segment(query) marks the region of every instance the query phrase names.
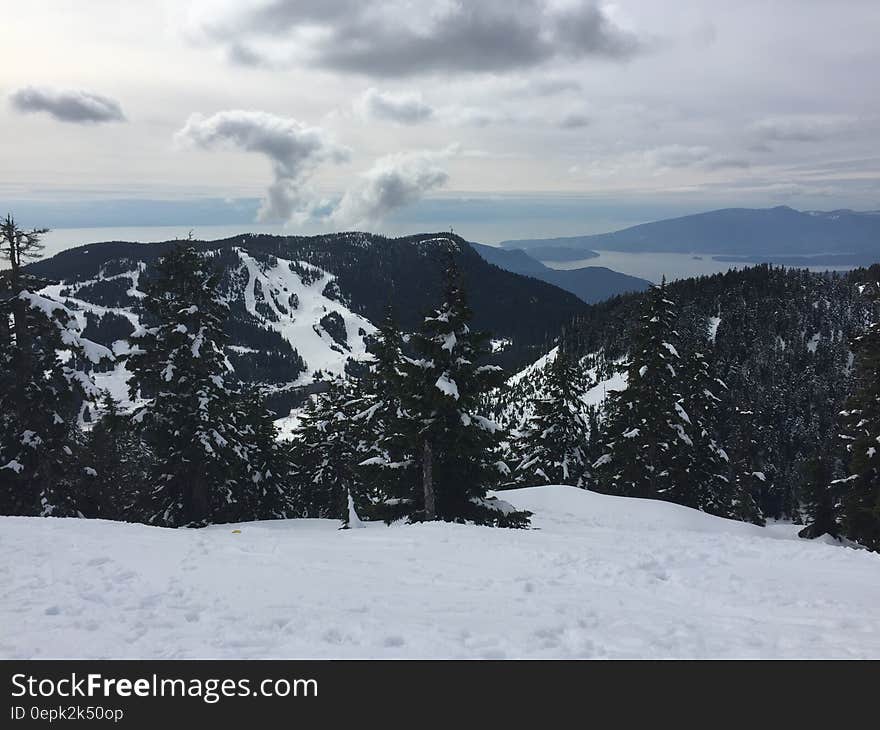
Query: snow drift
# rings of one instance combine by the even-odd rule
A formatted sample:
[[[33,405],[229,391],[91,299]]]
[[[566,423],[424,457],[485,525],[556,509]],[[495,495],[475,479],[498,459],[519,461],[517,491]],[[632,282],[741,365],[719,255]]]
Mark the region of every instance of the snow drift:
[[[293,520],[174,530],[129,524],[71,519],[0,518],[0,575],[6,588],[0,607],[0,657],[472,657],[476,658],[559,657],[880,657],[880,555],[796,538],[796,527],[781,525],[766,528],[720,519],[665,502],[609,497],[561,485],[504,491],[503,499],[535,513],[532,531],[508,530],[438,523],[392,527],[371,523],[364,529],[339,531],[337,521]]]

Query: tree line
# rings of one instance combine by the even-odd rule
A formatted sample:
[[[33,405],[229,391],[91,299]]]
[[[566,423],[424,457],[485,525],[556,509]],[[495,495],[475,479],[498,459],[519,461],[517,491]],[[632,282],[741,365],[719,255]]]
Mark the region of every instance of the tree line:
[[[716,369],[715,356],[698,317],[681,319],[665,282],[644,295],[626,341],[626,389],[611,392],[600,408],[584,404],[585,362],[575,343],[586,335],[575,327],[562,333],[554,357],[544,369],[542,387],[531,394],[527,421],[506,433],[491,416],[491,397],[505,384],[501,368],[487,364],[489,335],[471,329],[471,312],[453,255],[443,261],[443,295],[414,333],[403,333],[388,308],[371,347],[373,361],[358,377],[326,377],[301,412],[291,442],[280,442],[263,393],[237,376],[229,360],[224,324],[230,313],[218,291],[220,276],[209,257],[184,244],[162,256],[153,279],[144,286],[144,325],[129,336],[127,351],[114,353],[85,339],[79,313],[39,293],[48,283],[27,273],[23,263],[40,255],[42,230],[22,231],[9,216],[0,229],[0,250],[9,262],[0,309],[0,514],[98,517],[174,526],[292,517],[329,517],[349,524],[355,516],[392,521],[454,520],[509,527],[527,527],[530,514],[488,495],[489,490],[521,485],[568,484],[622,496],[663,499],[720,516],[763,524],[762,436]],[[810,463],[805,537],[828,533],[880,549],[880,491],[876,460],[880,430],[880,332],[876,323],[855,340],[850,400],[837,425],[840,447],[832,443]],[[126,359],[131,409],[125,411],[92,381],[90,365],[113,357]]]
[[[614,495],[667,500],[722,517],[764,524],[765,519],[767,434],[751,412],[738,407],[739,397],[716,372],[714,349],[703,317],[680,317],[665,282],[642,296],[641,309],[631,330],[622,367],[626,375],[626,389],[611,391],[600,406],[585,404],[583,395],[596,382],[588,378],[584,363],[591,362],[598,373],[608,375],[617,369],[598,357],[580,358],[570,338],[563,334],[553,359],[546,366],[539,387],[532,392],[524,421],[513,432],[507,454],[515,465],[510,485],[568,484]],[[844,385],[850,392],[843,410],[815,435],[821,445],[806,463],[801,490],[806,525],[800,535],[809,538],[830,534],[880,551],[880,373],[880,321],[876,317],[865,332],[853,338],[851,370]],[[878,306],[880,286],[863,284],[860,293]],[[803,400],[794,406],[809,407]]]
[[[497,485],[505,467],[496,457],[500,434],[494,422],[481,412],[480,395],[500,382],[501,368],[481,363],[488,352],[488,335],[470,329],[471,315],[453,256],[445,262],[443,300],[413,335],[402,336],[390,314],[375,340],[376,360],[363,378],[332,378],[306,408],[291,443],[280,442],[262,393],[237,377],[227,357],[224,323],[229,311],[218,291],[220,275],[208,257],[185,244],[161,257],[154,278],[143,286],[146,324],[130,335],[128,351],[115,354],[83,337],[76,311],[37,293],[48,283],[26,273],[21,262],[39,255],[42,230],[23,232],[9,216],[3,229],[4,252],[11,261],[0,316],[3,328],[0,355],[4,365],[0,393],[0,514],[98,517],[174,527],[284,517],[328,517],[349,521],[350,507],[373,519],[450,520],[513,527],[527,526],[530,515],[486,494]],[[113,398],[97,389],[87,363],[112,358],[125,358],[132,411],[123,412]],[[98,417],[87,424],[88,404],[95,403]]]

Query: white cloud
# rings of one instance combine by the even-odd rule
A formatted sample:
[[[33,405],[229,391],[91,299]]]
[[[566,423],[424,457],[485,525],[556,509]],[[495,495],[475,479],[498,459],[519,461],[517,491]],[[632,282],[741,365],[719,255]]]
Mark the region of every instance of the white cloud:
[[[307,186],[309,177],[319,163],[327,161],[339,163],[349,159],[349,150],[335,143],[327,132],[319,127],[310,127],[292,118],[282,117],[261,111],[228,110],[207,117],[197,114],[192,115],[175,137],[178,142],[209,149],[222,145],[230,145],[244,151],[262,154],[271,161],[274,179],[268,188],[260,213],[261,220],[304,220],[312,216],[320,202]]]
[[[456,151],[454,146],[442,151],[423,151],[393,154],[381,158],[345,193],[331,218],[338,225],[351,227],[368,226],[382,220],[395,210],[417,202],[425,193],[446,185],[449,176],[440,163]]]

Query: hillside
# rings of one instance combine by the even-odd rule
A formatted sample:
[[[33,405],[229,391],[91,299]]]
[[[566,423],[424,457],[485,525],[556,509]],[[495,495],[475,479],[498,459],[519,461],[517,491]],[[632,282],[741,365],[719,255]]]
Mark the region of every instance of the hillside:
[[[477,328],[488,330],[498,343],[494,361],[515,371],[538,356],[564,323],[586,306],[577,297],[550,284],[503,270],[486,262],[463,239],[448,235],[423,235],[392,239],[361,232],[309,237],[246,235],[215,241],[195,241],[190,244],[210,253],[223,275],[221,288],[232,312],[227,327],[231,340],[229,359],[244,378],[279,391],[308,384],[317,371],[340,373],[366,357],[367,339],[390,304],[403,330],[413,330],[440,295],[441,270],[446,256],[453,255],[460,266]],[[124,353],[126,339],[140,323],[143,292],[137,287],[151,277],[158,257],[180,242],[152,244],[111,242],[91,244],[68,250],[29,266],[31,273],[59,282],[46,292],[68,302],[81,313],[88,337]],[[124,393],[125,372],[103,377],[113,392]],[[277,410],[287,413],[286,401]]]
[[[807,262],[800,258],[789,258],[810,255],[815,265],[856,265],[873,263],[880,258],[880,212],[859,212],[848,210],[801,212],[785,206],[766,209],[735,208],[718,210],[642,224],[611,233],[547,239],[512,240],[501,243],[504,248],[539,249],[551,246],[557,249],[571,249],[586,258],[593,249],[632,252],[699,253],[746,257],[744,261],[788,263],[804,266]]]
[[[871,300],[859,294],[861,282],[878,280],[876,269],[826,275],[761,265],[753,268],[674,282],[667,285],[667,296],[674,302],[677,315],[676,329],[690,348],[708,355],[715,373],[727,387],[723,389],[726,404],[737,417],[727,419],[718,427],[723,443],[735,442],[737,433],[751,433],[752,443],[742,455],[761,476],[757,497],[765,516],[800,520],[809,461],[835,440],[838,416],[849,390],[852,359],[850,344],[875,316]],[[600,419],[603,399],[612,391],[626,386],[623,365],[645,295],[631,294],[591,306],[568,327],[569,345],[581,360],[585,383],[584,405]],[[538,367],[528,368],[528,377],[514,377],[495,400],[495,414],[507,427],[519,427],[532,399],[544,391],[544,359]],[[740,456],[731,448],[731,458]]]
[[[176,530],[94,520],[0,517],[0,566],[8,593],[22,599],[0,605],[0,623],[19,628],[0,636],[0,654],[9,658],[81,657],[522,658],[877,657],[880,653],[880,555],[795,538],[792,526],[757,527],[716,518],[669,503],[604,496],[569,487],[542,487],[505,492],[504,499],[535,512],[533,531],[518,531],[439,523],[339,531],[335,520],[291,520],[216,526],[200,530]]]
[[[505,270],[538,279],[572,293],[586,303],[595,303],[623,293],[643,291],[652,285],[649,281],[614,271],[605,267],[586,267],[568,270],[554,270],[541,263],[536,257],[541,257],[541,249],[532,250],[532,255],[519,249],[510,250],[481,244],[471,243],[472,247],[487,261]]]

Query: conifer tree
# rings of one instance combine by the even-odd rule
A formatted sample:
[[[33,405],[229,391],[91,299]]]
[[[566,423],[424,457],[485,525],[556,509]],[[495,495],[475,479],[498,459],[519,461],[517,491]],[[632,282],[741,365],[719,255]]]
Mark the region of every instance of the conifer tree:
[[[27,258],[35,258],[42,248],[41,237],[45,230],[22,231],[9,215],[0,225],[0,253],[11,265],[0,277],[0,514],[56,516],[73,516],[79,513],[78,483],[83,466],[81,462],[82,440],[78,422],[85,401],[98,395],[98,391],[85,364],[113,358],[109,350],[83,337],[78,319],[68,307],[37,292],[48,283],[26,273],[22,268]]]
[[[409,496],[400,502],[409,520],[471,520],[479,523],[503,526],[526,526],[529,513],[519,512],[486,497],[486,491],[496,485],[505,465],[499,463],[500,427],[482,413],[481,395],[502,383],[501,368],[480,363],[489,352],[487,335],[470,329],[471,315],[454,258],[450,254],[444,272],[444,294],[442,304],[424,319],[420,331],[412,337],[416,356],[405,361],[404,403],[411,419],[410,441],[421,479],[410,487]]]
[[[583,487],[584,473],[588,466],[587,457],[589,434],[586,409],[581,397],[584,390],[582,374],[576,358],[571,356],[563,335],[563,341],[557,348],[556,357],[547,365],[543,391],[532,398],[532,414],[515,446],[521,458],[516,470],[517,481],[524,484],[566,484]]]
[[[665,282],[649,291],[633,342],[627,366],[628,387],[610,397],[603,430],[604,452],[592,466],[599,490],[625,496],[667,498],[675,493],[676,471],[681,472],[680,461],[675,460],[681,448],[692,448],[693,444],[687,432],[688,421],[681,405],[681,362],[676,346],[678,335],[674,328],[675,316],[674,304],[666,297]]]
[[[856,354],[855,387],[842,414],[843,422],[842,436],[848,455],[847,476],[832,482],[841,495],[840,515],[842,532],[845,536],[875,551],[880,551],[880,321],[876,321],[853,343]]]
[[[298,510],[293,482],[293,472],[288,451],[278,440],[278,432],[270,413],[267,409],[264,397],[255,386],[242,385],[230,402],[240,438],[248,450],[247,459],[241,463],[245,467],[242,477],[248,483],[246,492],[248,506],[236,520],[249,516],[255,520],[280,519],[293,516]]]
[[[840,525],[838,519],[838,508],[839,498],[838,491],[833,484],[832,460],[826,455],[820,454],[811,460],[808,465],[805,474],[807,482],[806,495],[807,525],[798,533],[800,537],[809,539],[818,538],[825,534],[838,538],[840,531]]]
[[[403,350],[404,346],[403,336],[396,323],[392,312],[389,307],[377,332],[372,350],[375,360],[362,381],[363,409],[356,417],[363,424],[364,440],[364,458],[358,465],[358,474],[362,485],[366,514],[393,520],[396,516],[395,505],[405,505],[411,486],[419,477],[416,471],[416,461],[411,443],[412,419],[405,402],[406,374]],[[407,512],[405,506],[400,514]]]
[[[763,520],[749,490],[743,482],[737,480],[732,461],[719,436],[721,420],[732,416],[726,383],[714,376],[711,359],[699,351],[684,353],[687,359],[682,373],[684,396],[682,405],[692,446],[678,451],[679,466],[670,500],[719,516],[762,524]]]
[[[219,273],[211,269],[210,261],[191,247],[178,247],[159,260],[157,278],[146,286],[145,308],[157,323],[132,335],[135,342],[129,362],[131,395],[149,400],[134,413],[134,422],[141,424],[147,443],[155,454],[156,466],[150,478],[149,501],[143,518],[150,523],[169,526],[196,525],[253,518],[260,510],[255,508],[257,485],[268,471],[278,474],[261,463],[258,442],[267,436],[264,426],[248,429],[241,408],[241,390],[223,351],[228,339],[222,328],[228,311],[217,292]]]
[[[86,465],[82,479],[80,509],[85,517],[121,520],[137,518],[146,489],[153,464],[152,455],[132,424],[129,415],[121,411],[119,405],[109,393],[105,392],[99,402],[99,415],[86,437],[83,461]]]
[[[301,414],[299,424],[290,447],[290,459],[296,474],[297,494],[296,502],[302,517],[340,519],[346,524],[349,516],[348,499],[351,494],[356,506],[364,504],[356,467],[364,458],[365,447],[362,442],[362,421],[356,417],[364,411],[364,402],[355,383],[341,378],[326,379],[319,378],[318,382],[323,383],[326,389],[312,397]]]

